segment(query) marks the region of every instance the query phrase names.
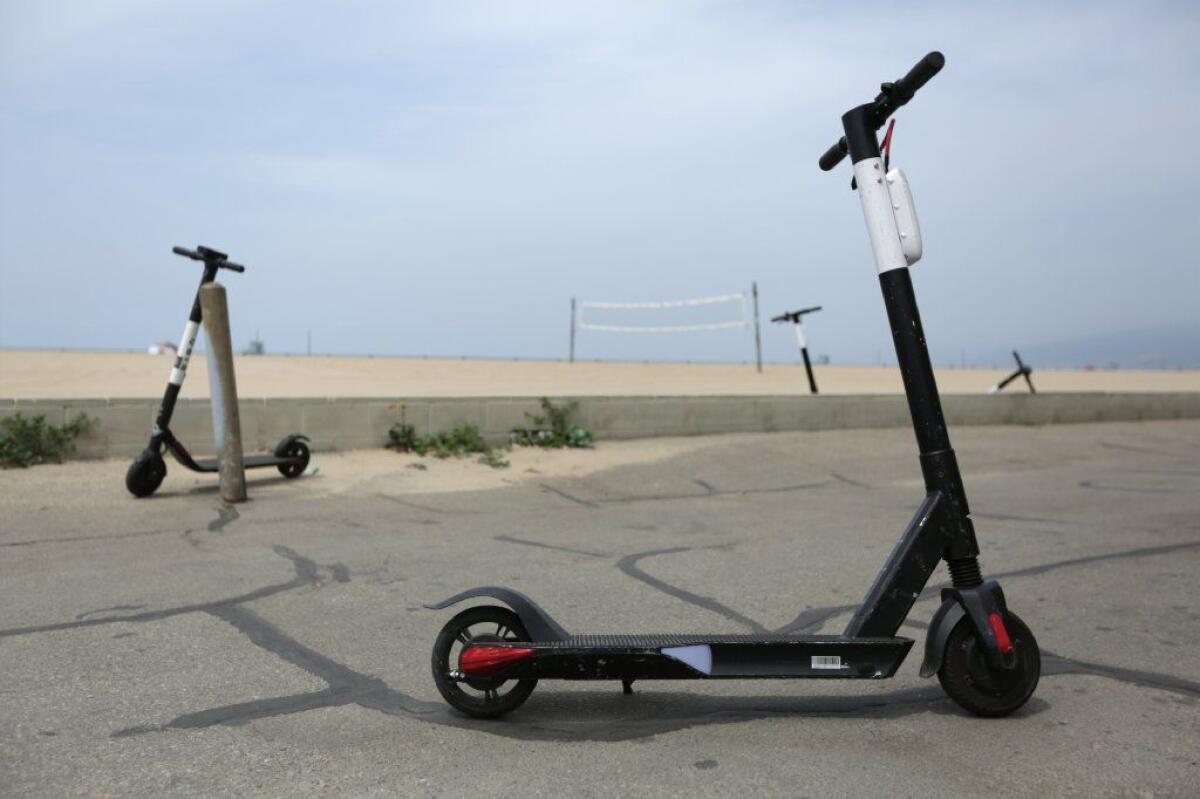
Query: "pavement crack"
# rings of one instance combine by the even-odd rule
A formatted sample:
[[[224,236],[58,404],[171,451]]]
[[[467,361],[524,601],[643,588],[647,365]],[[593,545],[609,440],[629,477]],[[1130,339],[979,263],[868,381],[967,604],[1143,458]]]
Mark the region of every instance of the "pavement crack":
[[[564,552],[596,558],[606,558],[611,557],[609,554],[544,543],[505,535],[494,536],[494,540],[502,542]]]
[[[1101,447],[1141,454],[1149,454],[1158,456],[1177,457],[1186,457],[1185,455],[1154,448],[1131,445],[1115,442],[1101,440],[1097,442]]]
[[[208,609],[206,612],[228,623],[248,638],[254,645],[271,652],[296,667],[327,682],[330,688],[336,690],[359,689],[365,687],[377,688],[377,681],[360,674],[300,643],[293,638],[283,633],[252,610],[234,605],[228,605]]]
[[[218,517],[208,523],[207,528],[210,532],[223,533],[225,526],[231,523],[239,518],[239,514],[236,508],[230,505],[222,505],[218,510]]]
[[[548,492],[554,494],[575,504],[586,507],[593,508],[599,507],[596,503],[580,498],[572,494],[545,483],[538,483],[539,487]]]
[[[86,617],[100,613],[115,611],[120,611],[139,610],[147,606],[143,604],[138,604],[134,605],[118,605],[84,612],[76,615],[74,619],[78,620],[85,619]]]
[[[682,493],[607,497],[598,501],[605,504],[631,504],[645,502],[700,499],[729,496],[744,496],[762,494],[784,493],[823,487],[829,482],[808,483],[762,488],[730,489],[718,489],[702,481],[692,480],[706,489],[704,493]]]
[[[1200,696],[1200,683],[1167,674],[1087,662],[1070,658],[1043,650],[1042,655],[1042,675],[1072,674],[1105,677],[1137,687],[1155,689],[1193,697]]]
[[[137,623],[152,622],[190,613],[211,611],[217,608],[251,602],[308,585],[322,583],[321,567],[311,560],[282,545],[275,545],[273,552],[291,561],[296,573],[292,580],[266,586],[235,596],[204,603],[196,603],[126,615],[79,619],[75,621],[4,629],[0,629],[0,638],[75,629],[117,623]],[[345,582],[350,579],[346,567],[340,564],[326,567],[335,581]]]
[[[1195,492],[1178,489],[1125,486],[1106,484],[1093,479],[1078,482],[1079,487],[1100,491],[1158,494],[1189,495]]]
[[[996,573],[989,575],[997,579],[1011,577],[1036,575],[1059,569],[1104,561],[1146,557],[1168,554],[1189,549],[1200,548],[1200,540],[1166,545],[1137,548],[1104,554],[1085,556]],[[943,587],[948,587],[950,583],[944,583],[934,588],[938,590]]]
[[[249,609],[234,604],[205,610],[210,614],[233,626],[253,644],[326,683],[328,687],[322,690],[236,703],[183,714],[162,725],[138,725],[115,731],[109,737],[120,738],[152,732],[199,729],[220,724],[238,725],[260,719],[352,704],[392,715],[422,716],[443,710],[437,703],[416,699],[391,688],[381,679],[358,672],[301,643]]]
[[[805,632],[817,629],[829,619],[846,612],[856,610],[859,605],[844,605],[810,608],[800,612],[792,621],[775,630],[776,633],[796,633]]]
[[[692,551],[694,547],[677,547],[647,551],[625,556],[618,561],[617,568],[626,575],[666,594],[745,626],[754,632],[767,633],[766,627],[712,598],[703,596],[672,585],[648,574],[637,565],[639,561],[648,557]]]
[[[442,514],[447,513],[443,509],[414,502],[393,495],[382,493],[376,493],[376,497],[411,508],[431,513]]]
[[[97,541],[118,541],[126,539],[177,534],[183,535],[186,539],[191,529],[168,528],[103,535],[70,536],[38,539],[32,539],[4,542],[0,542],[0,547],[11,547],[32,546],[46,544],[66,544],[78,542]],[[260,519],[255,521],[255,526],[277,526],[295,524],[296,518],[276,518],[274,519]],[[352,526],[361,527],[361,525],[344,522],[340,519],[335,522],[339,524],[346,523]],[[318,520],[311,517],[304,517],[303,521],[311,522]]]
[[[1048,518],[1010,514],[972,511],[971,515],[972,519],[983,519],[997,521],[1007,521],[1062,525],[1076,524],[1076,522],[1072,522]]]
[[[31,546],[44,544],[65,543],[99,540],[117,540],[131,538],[164,535],[176,533],[178,529],[157,529],[153,530],[128,532],[112,535],[94,535],[61,537],[23,540],[0,543],[0,547],[8,547]]]
[[[852,479],[837,472],[830,472],[831,476],[838,481],[858,488],[871,489],[875,487],[870,484]]]

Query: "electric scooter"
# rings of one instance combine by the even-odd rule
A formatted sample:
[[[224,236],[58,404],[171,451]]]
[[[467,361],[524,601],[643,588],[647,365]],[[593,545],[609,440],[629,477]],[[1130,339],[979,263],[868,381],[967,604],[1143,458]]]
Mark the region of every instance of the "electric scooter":
[[[198,288],[147,448],[138,455],[127,471],[126,487],[136,497],[147,497],[154,493],[163,481],[167,470],[162,454],[164,448],[183,466],[195,472],[214,473],[219,471],[219,459],[195,459],[169,429],[169,425],[179,392],[185,379],[188,365],[202,320],[200,297]],[[292,433],[281,440],[272,453],[244,457],[245,468],[276,467],[285,478],[296,478],[305,471],[311,457],[306,436]],[[245,266],[229,261],[227,254],[199,245],[195,251],[180,247],[172,248],[175,254],[203,262],[204,266],[200,287],[215,280],[218,270],[225,269],[240,273],[245,271]]]
[[[1036,390],[1032,382],[1031,377],[1033,368],[1023,362],[1018,352],[1014,350],[1012,353],[1017,365],[1016,369],[997,384],[989,388],[987,392],[989,395],[998,393],[1002,390],[1009,384],[1019,377],[1024,377],[1026,383],[1029,389],[1030,394],[1036,394]]]
[[[815,395],[819,393],[817,387],[807,346],[807,340],[803,328],[802,316],[822,310],[822,306],[814,306],[782,314],[771,319],[772,323],[789,323],[793,325],[798,345],[806,371],[811,394]]]
[[[620,681],[628,694],[635,680],[660,679],[814,678],[877,679],[893,676],[915,641],[896,634],[941,559],[946,560],[953,584],[941,592],[942,603],[929,624],[920,675],[936,675],[947,694],[967,711],[984,716],[1004,716],[1020,708],[1031,697],[1040,676],[1040,653],[1033,633],[1009,607],[997,581],[983,579],[978,558],[979,550],[962,480],[948,435],[908,268],[922,253],[910,191],[902,171],[884,169],[876,131],[944,66],[943,55],[932,51],[898,82],[884,84],[876,100],[853,108],[841,117],[845,136],[821,157],[819,167],[828,172],[849,154],[869,234],[917,440],[927,494],[842,635],[766,634],[571,635],[535,602],[517,591],[496,587],[474,588],[427,607],[440,609],[485,596],[507,604],[473,607],[458,614],[443,627],[432,650],[432,672],[437,689],[453,708],[472,717],[496,718],[522,705],[541,679]]]

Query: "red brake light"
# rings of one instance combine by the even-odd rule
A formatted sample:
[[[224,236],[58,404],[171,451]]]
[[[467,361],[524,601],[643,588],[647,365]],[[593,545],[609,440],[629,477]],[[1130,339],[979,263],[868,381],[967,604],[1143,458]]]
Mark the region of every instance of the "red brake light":
[[[494,675],[512,665],[532,657],[534,650],[527,648],[510,648],[479,645],[480,646],[468,646],[459,656],[459,671],[468,676],[475,677],[486,677]]]
[[[989,624],[1003,655],[1011,652],[1013,647],[1011,641],[1001,617],[998,613],[994,612],[989,614],[988,618]]]

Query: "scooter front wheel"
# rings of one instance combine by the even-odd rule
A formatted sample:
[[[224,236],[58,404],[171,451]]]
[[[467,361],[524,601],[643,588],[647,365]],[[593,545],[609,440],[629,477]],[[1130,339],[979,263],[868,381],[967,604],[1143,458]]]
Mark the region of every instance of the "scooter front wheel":
[[[161,484],[167,472],[166,465],[161,455],[153,450],[147,449],[140,454],[130,466],[126,475],[126,486],[128,491],[136,497],[143,498],[152,495]]]
[[[938,678],[947,694],[963,708],[977,715],[988,717],[1006,716],[1023,706],[1033,694],[1040,676],[1040,652],[1034,635],[1017,615],[1010,612],[1005,625],[1016,655],[1016,664],[1010,670],[997,670],[989,664],[975,628],[968,617],[963,617],[949,634]]]
[[[297,477],[304,473],[310,461],[311,456],[309,447],[300,437],[290,436],[279,444],[274,453],[276,457],[290,459],[276,467],[285,478],[292,479]]]
[[[502,677],[467,677],[460,672],[461,654],[472,644],[503,642],[527,642],[530,638],[518,616],[509,609],[497,606],[473,607],[458,614],[443,627],[436,640],[432,655],[432,672],[435,684],[442,696],[455,710],[475,718],[494,719],[512,711],[524,703],[537,685],[537,679],[506,679]]]

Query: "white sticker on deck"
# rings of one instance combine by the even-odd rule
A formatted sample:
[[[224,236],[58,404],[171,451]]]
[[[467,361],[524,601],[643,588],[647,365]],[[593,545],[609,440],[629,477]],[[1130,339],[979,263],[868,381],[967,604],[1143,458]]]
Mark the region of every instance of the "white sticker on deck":
[[[840,656],[827,656],[812,656],[811,661],[811,669],[842,669],[842,661]]]

